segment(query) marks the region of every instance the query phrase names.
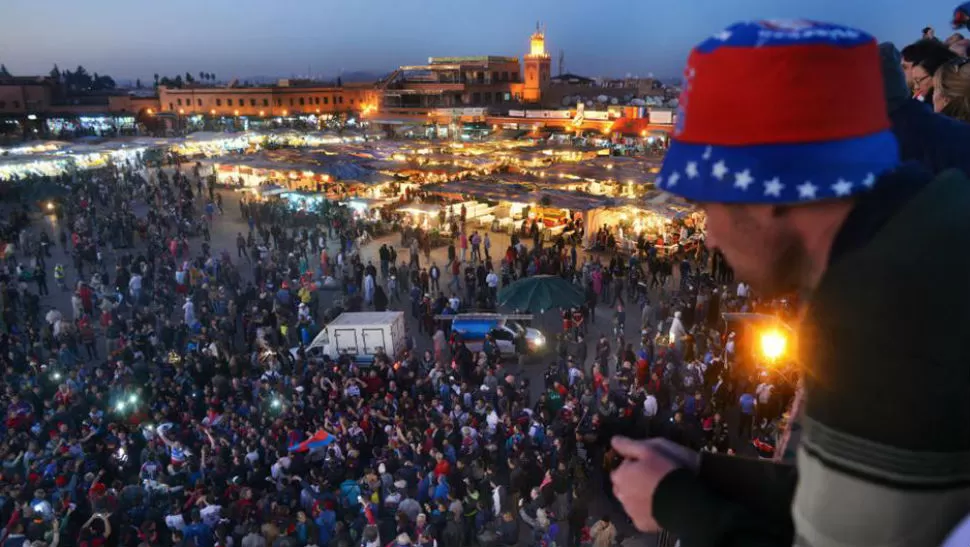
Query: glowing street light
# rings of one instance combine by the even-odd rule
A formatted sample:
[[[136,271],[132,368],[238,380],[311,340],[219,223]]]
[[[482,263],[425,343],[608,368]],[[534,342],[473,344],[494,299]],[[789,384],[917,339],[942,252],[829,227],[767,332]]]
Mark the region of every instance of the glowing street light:
[[[784,334],[777,330],[769,330],[762,333],[760,339],[760,348],[763,355],[766,359],[773,362],[776,361],[784,355],[787,349],[787,338]]]
[[[216,114],[216,113],[215,109],[211,109],[213,110],[210,110],[210,115],[215,116]]]

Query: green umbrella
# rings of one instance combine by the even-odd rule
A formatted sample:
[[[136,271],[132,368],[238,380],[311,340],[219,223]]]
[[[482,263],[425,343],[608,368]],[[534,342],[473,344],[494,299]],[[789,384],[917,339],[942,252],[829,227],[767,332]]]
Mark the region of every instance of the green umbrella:
[[[540,275],[521,279],[502,289],[498,298],[499,305],[525,312],[540,313],[553,308],[569,308],[583,305],[585,301],[585,295],[582,289],[559,276],[547,275]]]

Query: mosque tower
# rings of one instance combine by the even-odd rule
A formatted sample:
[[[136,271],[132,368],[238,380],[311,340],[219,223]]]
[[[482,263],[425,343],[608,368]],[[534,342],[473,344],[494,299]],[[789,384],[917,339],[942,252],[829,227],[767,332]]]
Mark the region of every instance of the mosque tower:
[[[523,101],[528,102],[538,102],[541,98],[543,89],[547,86],[551,75],[551,57],[546,51],[544,34],[537,21],[536,30],[532,35],[530,41],[530,51],[523,59],[525,77],[523,91]]]

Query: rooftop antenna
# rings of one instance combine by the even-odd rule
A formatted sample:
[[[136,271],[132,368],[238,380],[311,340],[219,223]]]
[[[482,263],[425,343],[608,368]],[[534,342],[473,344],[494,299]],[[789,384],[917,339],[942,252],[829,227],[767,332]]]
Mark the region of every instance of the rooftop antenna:
[[[536,32],[539,33],[541,32],[540,27],[540,22],[541,21],[537,20],[536,25]]]
[[[564,50],[560,48],[559,52],[558,67],[558,73],[561,77],[564,73]]]

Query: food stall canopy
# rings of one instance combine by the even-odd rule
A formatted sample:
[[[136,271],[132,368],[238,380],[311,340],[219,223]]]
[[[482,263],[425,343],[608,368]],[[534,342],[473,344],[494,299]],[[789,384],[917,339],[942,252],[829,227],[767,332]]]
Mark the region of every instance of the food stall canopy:
[[[437,215],[441,210],[443,206],[436,204],[411,204],[404,207],[399,208],[398,211],[406,213],[415,214]]]
[[[199,131],[188,135],[183,139],[187,142],[200,143],[211,142],[252,137],[257,139],[261,135],[254,132],[225,132]]]
[[[358,164],[347,161],[341,161],[322,166],[323,172],[332,176],[338,180],[351,180],[370,185],[378,185],[395,181],[393,177]]]
[[[10,147],[0,147],[0,157],[7,156],[24,156],[49,153],[70,145],[70,143],[63,141],[42,141],[38,142],[23,143],[18,145],[14,145]]]
[[[518,185],[512,184],[498,185],[493,182],[481,181],[461,181],[425,186],[424,189],[432,194],[457,196],[495,202],[508,202],[524,204],[542,204],[547,207],[566,209],[577,211],[587,211],[599,208],[612,206],[616,204],[615,200],[602,196],[597,196],[581,192],[573,192],[547,188],[539,190],[526,185]]]

